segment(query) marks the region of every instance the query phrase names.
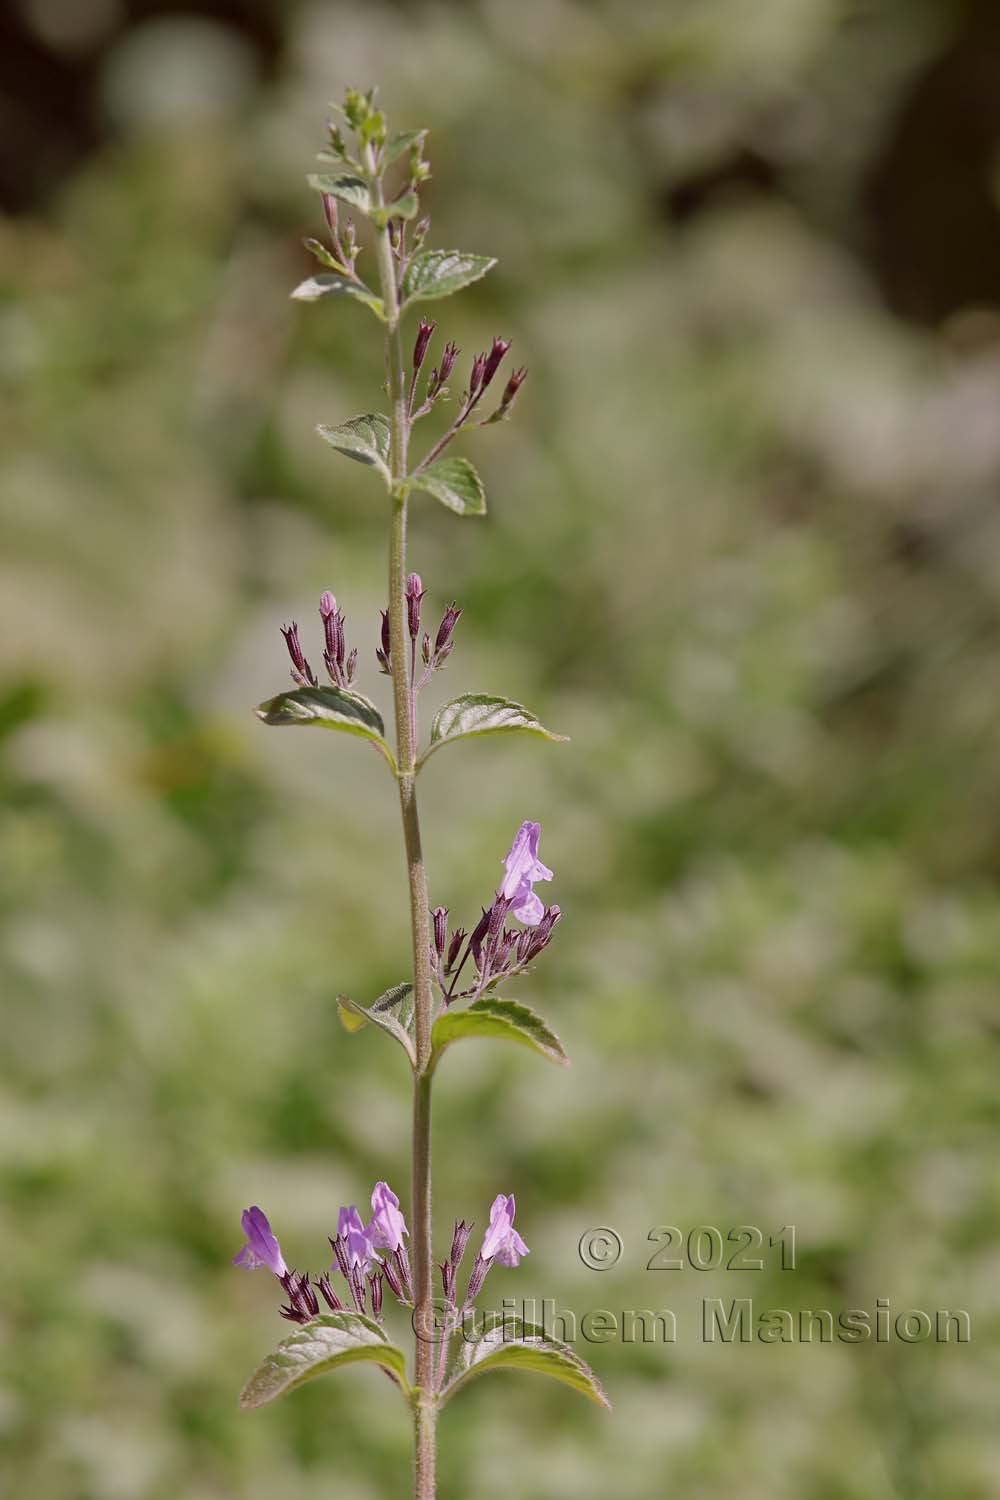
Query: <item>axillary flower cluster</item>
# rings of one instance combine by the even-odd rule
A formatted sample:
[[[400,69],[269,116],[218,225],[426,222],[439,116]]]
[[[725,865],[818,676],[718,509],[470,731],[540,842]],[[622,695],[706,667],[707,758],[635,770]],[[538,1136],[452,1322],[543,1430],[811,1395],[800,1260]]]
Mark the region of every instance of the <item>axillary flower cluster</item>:
[[[452,926],[448,906],[431,907],[417,800],[417,778],[440,750],[491,735],[559,741],[531,712],[513,698],[466,691],[438,708],[423,739],[419,711],[422,690],[451,659],[462,609],[453,601],[424,629],[424,581],[407,567],[407,515],[414,498],[426,495],[460,518],[486,513],[485,488],[472,462],[452,451],[457,439],[508,420],[528,372],[521,366],[499,381],[511,340],[498,336],[471,361],[451,419],[441,422],[462,351],[449,339],[427,372],[436,323],[421,316],[412,342],[404,345],[402,326],[412,307],[454,294],[485,276],[496,262],[483,254],[427,247],[430,219],[421,215],[420,192],[429,175],[423,130],[390,133],[372,92],[349,91],[310,183],[320,196],[327,241],[305,240],[321,268],[291,293],[297,301],[355,303],[378,321],[384,345],[388,411],[369,411],[317,430],[337,455],[366,466],[385,491],[388,526],[388,597],[371,646],[379,675],[390,679],[393,731],[361,688],[362,654],[348,639],[346,614],[331,591],[319,599],[324,682],[312,666],[296,622],[281,627],[291,664],[292,687],[260,705],[257,716],[270,726],[320,728],[358,739],[383,759],[398,793],[408,892],[412,966],[409,976],[369,1003],[337,995],[339,1014],[347,1032],[375,1026],[401,1046],[411,1068],[413,1099],[409,1224],[388,1182],[375,1183],[367,1221],[354,1205],[340,1209],[328,1264],[318,1271],[290,1269],[263,1209],[253,1205],[242,1214],[245,1242],[234,1262],[243,1269],[268,1269],[284,1292],[280,1315],[297,1326],[260,1365],[240,1397],[244,1408],[260,1407],[311,1378],[363,1361],[379,1365],[408,1402],[414,1423],[414,1496],[434,1497],[438,1414],[464,1384],[494,1370],[526,1369],[550,1376],[603,1406],[609,1404],[592,1372],[574,1350],[516,1318],[499,1326],[488,1317],[476,1337],[455,1348],[455,1335],[494,1264],[515,1268],[529,1250],[514,1224],[514,1195],[495,1196],[479,1249],[466,1273],[463,1264],[474,1223],[457,1221],[445,1259],[434,1262],[431,1181],[431,1085],[445,1052],[470,1039],[505,1040],[559,1065],[568,1061],[559,1039],[542,1017],[505,991],[510,982],[525,975],[549,944],[562,913],[535,889],[554,878],[539,856],[540,823],[526,819],[517,830],[493,894],[466,926]],[[409,1310],[414,1339],[412,1365],[389,1335],[391,1303]],[[415,430],[424,419],[439,430],[416,460],[409,451]],[[363,279],[358,262],[366,247],[373,253],[376,277]],[[500,391],[492,411],[483,416],[489,391]]]

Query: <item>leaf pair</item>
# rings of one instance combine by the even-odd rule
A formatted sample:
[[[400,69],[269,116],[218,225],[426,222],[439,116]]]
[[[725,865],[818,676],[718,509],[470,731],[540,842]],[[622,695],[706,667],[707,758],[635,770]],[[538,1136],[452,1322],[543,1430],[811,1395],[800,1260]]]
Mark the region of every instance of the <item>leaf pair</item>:
[[[374,1363],[384,1368],[411,1404],[417,1395],[407,1380],[404,1352],[390,1342],[381,1326],[362,1314],[346,1311],[322,1314],[283,1341],[259,1366],[240,1395],[242,1409],[256,1409],[322,1374],[357,1363]],[[611,1405],[589,1366],[568,1345],[548,1337],[543,1330],[515,1319],[490,1322],[471,1339],[463,1339],[457,1370],[438,1398],[442,1404],[475,1378],[494,1371],[522,1369],[550,1376],[609,1410]]]
[[[407,487],[429,493],[459,515],[481,515],[486,513],[485,493],[478,473],[468,459],[451,457],[441,459],[404,481]],[[323,424],[317,426],[318,434],[341,454],[356,461],[377,468],[388,490],[393,483],[389,465],[391,430],[389,418],[381,413],[367,413],[334,427]]]
[[[280,694],[259,706],[255,713],[266,723],[273,726],[310,725],[347,732],[367,739],[376,745],[395,773],[398,764],[386,739],[384,722],[375,705],[354,690],[331,686],[299,688]],[[464,694],[444,705],[433,719],[429,745],[418,762],[418,770],[443,745],[462,739],[509,733],[528,733],[556,743],[567,739],[546,729],[533,713],[511,700],[485,694]]]

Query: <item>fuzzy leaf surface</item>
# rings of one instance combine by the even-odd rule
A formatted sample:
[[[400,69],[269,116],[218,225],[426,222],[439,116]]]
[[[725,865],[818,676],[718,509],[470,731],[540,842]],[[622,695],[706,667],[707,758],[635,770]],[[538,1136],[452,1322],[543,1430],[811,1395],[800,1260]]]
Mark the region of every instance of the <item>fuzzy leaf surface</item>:
[[[402,288],[404,308],[418,301],[435,300],[450,296],[480,279],[497,263],[495,258],[452,250],[435,249],[418,253],[410,261],[405,270]]]
[[[255,1409],[318,1376],[354,1363],[375,1363],[389,1371],[409,1398],[405,1354],[390,1342],[380,1326],[368,1317],[345,1310],[340,1312],[322,1314],[284,1340],[258,1367],[246,1385],[240,1397],[240,1406],[245,1410]]]
[[[511,733],[526,733],[554,742],[565,742],[568,737],[549,731],[532,712],[519,703],[499,696],[469,693],[448,702],[439,709],[432,723],[429,746],[420,759],[420,765],[445,744],[464,738]]]
[[[485,996],[464,1009],[447,1010],[436,1019],[432,1031],[432,1057],[435,1065],[445,1050],[455,1042],[468,1038],[493,1037],[527,1047],[552,1062],[567,1067],[569,1059],[558,1037],[543,1019],[528,1007],[514,1000]]]

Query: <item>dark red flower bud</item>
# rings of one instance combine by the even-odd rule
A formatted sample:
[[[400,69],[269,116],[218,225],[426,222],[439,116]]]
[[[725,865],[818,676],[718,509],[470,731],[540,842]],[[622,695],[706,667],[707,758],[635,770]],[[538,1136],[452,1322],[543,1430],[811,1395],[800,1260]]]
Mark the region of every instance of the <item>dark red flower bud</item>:
[[[438,629],[434,649],[434,656],[438,656],[450,645],[452,636],[458,621],[464,611],[453,603],[447,607]]]
[[[451,374],[460,351],[459,347],[454,342],[448,342],[443,350],[440,367],[438,385],[442,385],[447,381]]]
[[[449,945],[446,962],[446,972],[451,970],[457,961],[459,952],[466,935],[465,930],[459,927],[453,934]]]
[[[317,679],[304,655],[299,638],[297,624],[293,621],[291,625],[281,627],[281,632],[284,638],[292,663],[292,679],[300,686],[318,686]]]
[[[383,1273],[375,1272],[368,1277],[371,1293],[372,1313],[375,1319],[379,1319],[381,1314],[383,1295]]]
[[[342,1310],[344,1304],[340,1300],[333,1288],[328,1275],[324,1273],[318,1278],[317,1287],[330,1308],[335,1311]]]
[[[436,328],[436,322],[422,319],[419,324],[412,357],[413,370],[416,374],[422,367],[430,340]]]
[[[495,337],[490,351],[485,360],[482,381],[483,391],[490,384],[497,372],[502,361],[511,347],[511,341],[499,337]]]
[[[472,370],[470,376],[468,395],[470,399],[477,397],[482,390],[487,358],[486,354],[477,354],[474,359]]]
[[[408,626],[411,640],[416,640],[418,636],[420,627],[420,607],[424,592],[420,575],[416,573],[410,573],[407,580],[405,593],[408,615]]]

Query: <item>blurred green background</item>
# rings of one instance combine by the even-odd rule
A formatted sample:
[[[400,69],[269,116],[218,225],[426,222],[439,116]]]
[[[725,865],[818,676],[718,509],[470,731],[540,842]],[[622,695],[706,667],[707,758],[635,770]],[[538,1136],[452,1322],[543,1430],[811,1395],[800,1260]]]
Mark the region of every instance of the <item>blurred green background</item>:
[[[14,0],[2,23],[0,302],[2,1057],[2,1445],[5,1493],[44,1500],[361,1500],[407,1493],[409,1424],[374,1370],[322,1381],[264,1412],[238,1413],[239,1386],[285,1329],[269,1281],[230,1269],[243,1206],[264,1204],[294,1264],[318,1266],[340,1202],[364,1202],[376,1176],[405,1191],[409,1100],[400,1056],[381,1036],[342,1034],[332,999],[338,988],[367,1000],[408,973],[405,894],[392,785],[360,744],[264,730],[249,710],[288,682],[279,624],[297,616],[316,650],[318,592],[333,588],[363,653],[362,685],[389,706],[371,654],[383,592],[384,504],[368,474],[331,454],[312,430],[377,405],[382,364],[376,325],[359,306],[291,304],[321,217],[303,179],[343,85],[377,83],[396,127],[430,126],[432,242],[500,256],[499,270],[439,311],[440,330],[470,353],[503,331],[532,372],[514,421],[467,444],[491,495],[487,520],[462,524],[427,499],[414,508],[411,552],[436,608],[456,597],[467,609],[437,699],[474,688],[521,698],[573,743],[489,742],[435,757],[421,783],[434,899],[473,917],[522,818],[539,818],[564,924],[519,996],[548,1015],[575,1061],[566,1074],[506,1049],[471,1045],[440,1072],[436,1130],[438,1238],[510,1189],[532,1254],[517,1272],[493,1272],[490,1296],[553,1297],[565,1308],[674,1308],[677,1344],[591,1346],[614,1415],[529,1376],[481,1382],[444,1414],[442,1496],[813,1500],[978,1499],[996,1494],[1000,1180],[997,1173],[1000,787],[1000,20],[995,5],[903,0],[488,1],[430,5]],[[706,1346],[699,1303],[751,1295],[758,1307],[968,1308],[969,1345]],[[652,1226],[797,1226],[797,1271],[646,1272]],[[579,1263],[579,1235],[598,1224],[622,1234],[622,1262],[602,1275]]]

